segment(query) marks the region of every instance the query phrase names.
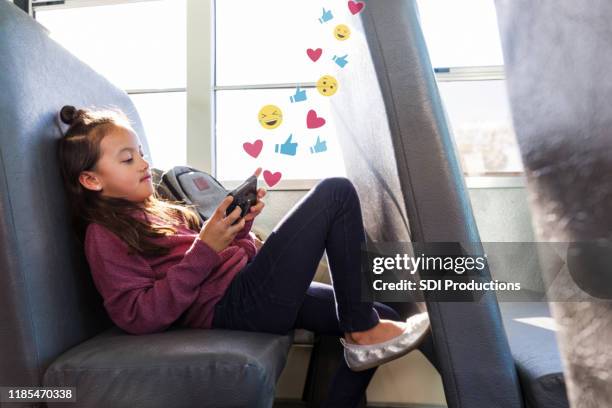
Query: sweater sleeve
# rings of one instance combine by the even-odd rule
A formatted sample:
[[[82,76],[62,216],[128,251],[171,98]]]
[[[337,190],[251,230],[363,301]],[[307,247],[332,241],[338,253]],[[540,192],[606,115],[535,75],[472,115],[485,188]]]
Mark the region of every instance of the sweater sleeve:
[[[248,261],[255,257],[257,252],[257,248],[254,242],[253,237],[248,233],[246,238],[234,239],[231,245],[235,245],[240,247],[244,249],[248,257]]]
[[[248,237],[248,234],[251,229],[252,225],[253,225],[254,219],[248,221],[246,221],[244,226],[242,230],[239,231],[236,235],[234,239],[236,240]]]
[[[87,231],[85,242],[85,251],[95,285],[104,300],[104,306],[113,322],[122,329],[132,334],[143,334],[164,331],[194,302],[199,292],[199,286],[205,278],[221,260],[220,255],[197,236],[179,263],[169,268],[164,279],[155,279],[154,272],[146,260],[139,254],[128,255],[128,246],[117,236],[106,228],[97,224],[91,224]]]

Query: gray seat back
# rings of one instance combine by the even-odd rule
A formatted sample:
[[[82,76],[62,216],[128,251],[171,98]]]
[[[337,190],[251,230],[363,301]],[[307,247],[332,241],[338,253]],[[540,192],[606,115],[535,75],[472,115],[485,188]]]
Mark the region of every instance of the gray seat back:
[[[612,405],[612,354],[609,349],[612,333],[612,213],[611,209],[612,199],[612,111],[609,106],[612,99],[612,78],[609,73],[612,62],[610,23],[612,16],[612,3],[607,1],[585,2],[566,0],[546,0],[533,2],[524,0],[497,0],[496,4],[514,125],[525,169],[536,237],[540,242],[569,243],[565,269],[543,268],[552,314],[559,324],[558,339],[563,363],[570,407],[603,407]]]
[[[50,39],[43,28],[25,13],[7,1],[0,1],[0,286],[0,347],[3,353],[0,368],[0,385],[39,385],[45,369],[60,353],[111,326],[90,276],[82,248],[70,225],[68,208],[57,160],[57,142],[61,135],[54,119],[62,105],[69,104],[79,107],[119,107],[128,115],[141,139],[145,153],[149,151],[140,120],[128,96]]]
[[[382,1],[366,1],[366,7],[355,22],[353,33],[344,50],[350,62],[338,75],[339,85],[337,94],[333,96],[332,107],[349,177],[355,184],[361,198],[365,227],[372,241],[457,242],[470,249],[471,256],[481,254],[483,250],[451,134],[420,26],[415,2],[411,0],[386,0]],[[479,302],[439,302],[426,297],[427,308],[432,322],[433,344],[449,407],[521,407],[522,401],[517,374],[503,327],[495,294],[489,291]],[[482,279],[490,279],[489,271],[485,269]]]

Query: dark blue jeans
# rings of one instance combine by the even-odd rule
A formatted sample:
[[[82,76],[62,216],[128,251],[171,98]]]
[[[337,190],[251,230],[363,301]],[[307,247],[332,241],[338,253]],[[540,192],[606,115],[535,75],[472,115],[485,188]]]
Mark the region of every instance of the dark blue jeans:
[[[256,331],[284,334],[295,328],[302,328],[321,334],[342,336],[344,332],[363,331],[374,327],[380,319],[402,320],[392,308],[377,302],[361,302],[360,249],[365,237],[359,199],[353,185],[347,178],[333,177],[322,180],[302,198],[276,226],[256,255],[236,276],[215,308],[213,328]],[[355,407],[363,395],[376,369],[357,372],[351,371],[342,357],[340,366],[334,376],[325,406]],[[311,281],[325,250],[327,255],[333,286]]]

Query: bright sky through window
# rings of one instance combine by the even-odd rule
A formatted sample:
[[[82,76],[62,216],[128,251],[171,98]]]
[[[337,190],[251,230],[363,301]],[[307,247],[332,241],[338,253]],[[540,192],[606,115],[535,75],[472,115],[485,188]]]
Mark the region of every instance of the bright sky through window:
[[[181,88],[186,87],[186,1],[174,0],[161,0],[120,4],[45,10],[40,8],[36,13],[36,19],[50,30],[52,38],[64,46],[71,52],[122,89]]]
[[[417,0],[421,23],[433,67],[458,67],[481,66],[503,65],[503,59],[497,23],[494,0]]]

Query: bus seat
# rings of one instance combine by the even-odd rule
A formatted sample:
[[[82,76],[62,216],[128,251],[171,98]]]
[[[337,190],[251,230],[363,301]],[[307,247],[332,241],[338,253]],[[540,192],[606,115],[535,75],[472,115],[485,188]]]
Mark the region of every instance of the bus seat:
[[[612,190],[610,180],[612,172],[612,139],[610,131],[612,116],[608,103],[612,98],[612,79],[608,73],[612,61],[612,39],[609,33],[612,16],[612,3],[607,1],[587,2],[569,0],[527,1],[495,0],[513,123],[526,174],[528,198],[533,215],[532,220],[538,243],[568,243],[566,267],[558,271],[553,268],[544,268],[544,280],[548,282],[547,297],[551,312],[558,324],[557,335],[570,406],[610,407],[612,402],[610,338],[612,334],[610,251],[612,232]]]
[[[71,228],[68,209],[57,161],[57,140],[62,136],[54,121],[58,111],[65,103],[77,106],[120,107],[130,118],[147,154],[149,149],[140,119],[128,96],[49,38],[42,26],[10,2],[0,0],[0,160],[0,306],[0,345],[2,352],[0,383],[4,386],[76,386],[79,407],[126,406],[134,407],[203,406],[240,406],[248,399],[260,406],[272,407],[276,382],[285,364],[292,337],[250,332],[174,328],[162,333],[138,336],[130,335],[115,327],[109,319],[91,279],[82,247]]]
[[[562,364],[556,338],[556,326],[550,312],[547,302],[519,302],[509,301],[499,303],[502,315],[503,322],[519,376],[524,397],[527,408],[569,408]]]
[[[351,70],[340,70],[337,77],[339,85],[331,107],[349,178],[353,181],[360,196],[366,231],[374,242],[460,243],[469,255],[482,255],[483,249],[450,128],[438,90],[414,0],[394,0],[378,1],[366,0],[366,6],[353,25],[351,41],[342,51],[351,56]],[[521,408],[523,404],[519,379],[504,329],[498,303],[493,293],[487,292],[477,301],[447,301],[435,299],[435,294],[425,293],[425,301],[431,322],[431,335],[420,349],[437,368],[441,376],[448,407],[490,408]],[[491,279],[490,272],[486,267],[480,278]],[[464,291],[466,298],[477,297],[476,293]]]

